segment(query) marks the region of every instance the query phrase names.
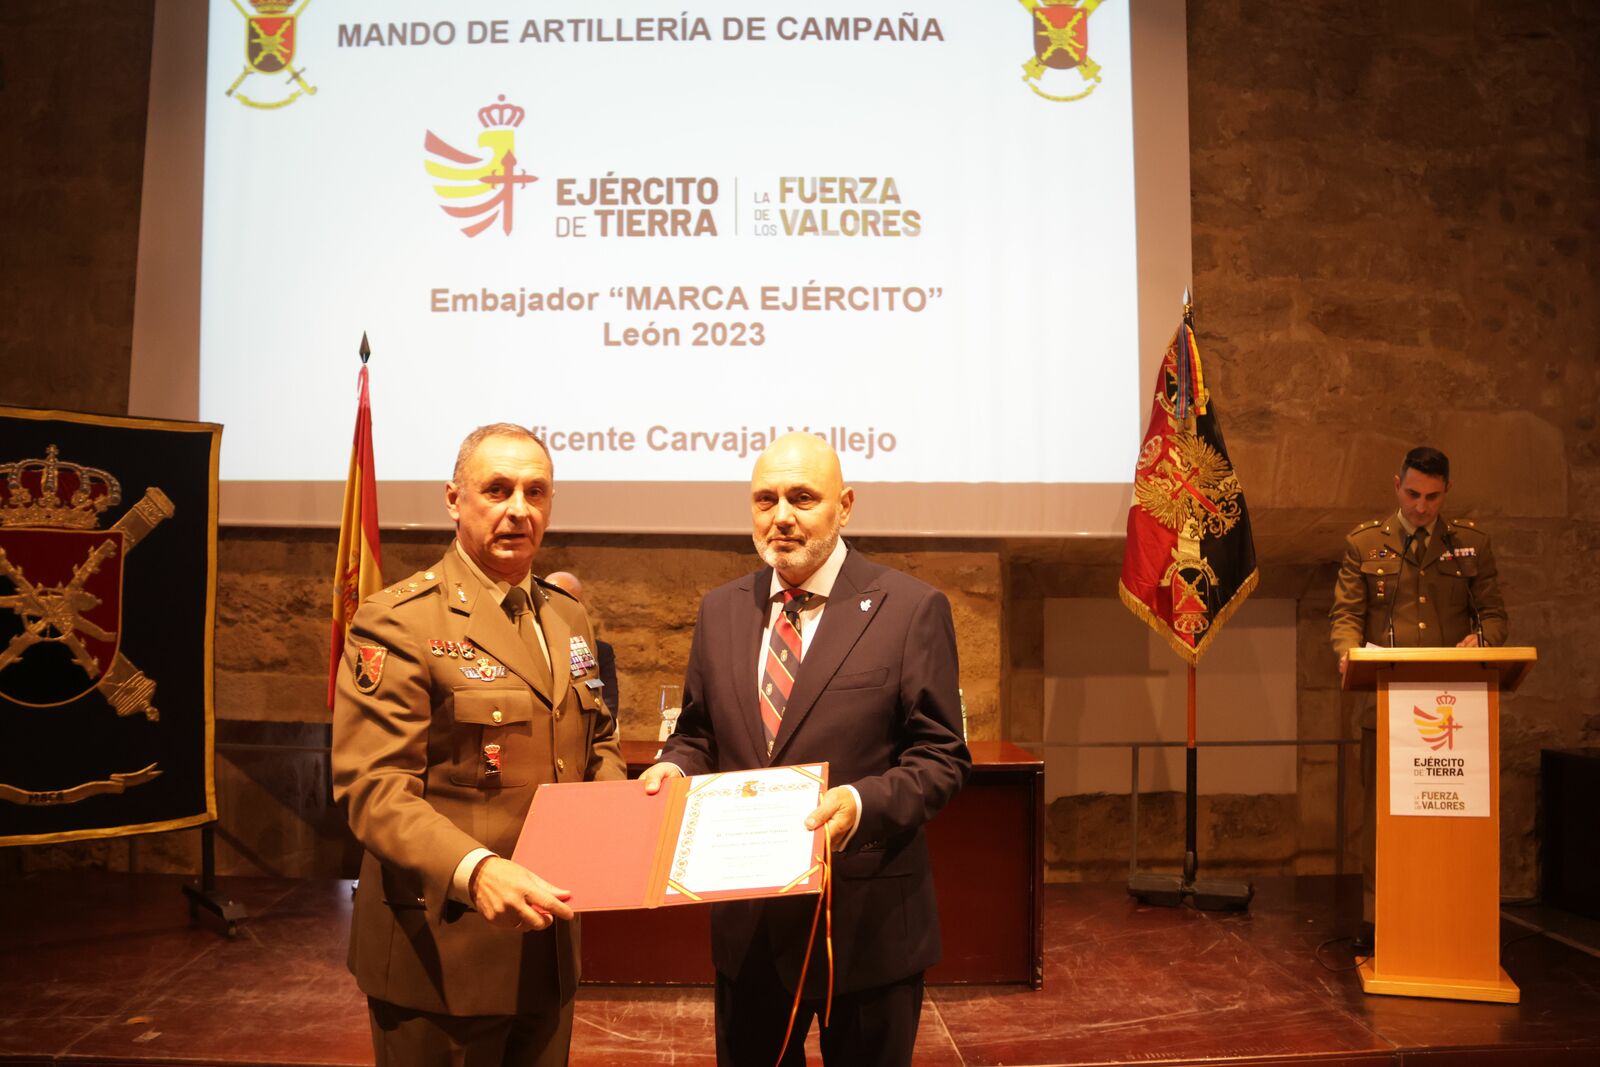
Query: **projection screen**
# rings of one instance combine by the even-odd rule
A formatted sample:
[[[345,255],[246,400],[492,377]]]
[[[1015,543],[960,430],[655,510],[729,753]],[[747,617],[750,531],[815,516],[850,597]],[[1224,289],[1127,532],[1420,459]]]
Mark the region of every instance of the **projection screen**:
[[[646,5],[369,0],[188,4],[158,4],[134,336],[132,413],[222,422],[223,522],[334,526],[350,450],[360,338],[368,336],[380,520],[386,527],[446,525],[440,494],[460,438],[475,425],[504,420],[534,427],[550,445],[558,484],[555,530],[731,533],[749,528],[744,493],[754,455],[776,434],[802,428],[830,439],[858,493],[852,533],[968,536],[1120,534],[1154,368],[1179,315],[1191,264],[1183,3],[954,0],[917,6],[738,3],[688,9]]]

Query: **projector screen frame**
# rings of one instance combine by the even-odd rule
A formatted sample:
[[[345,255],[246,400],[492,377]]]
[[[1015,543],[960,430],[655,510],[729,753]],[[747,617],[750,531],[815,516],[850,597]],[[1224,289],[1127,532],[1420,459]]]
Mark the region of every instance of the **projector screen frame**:
[[[199,419],[200,413],[200,273],[206,93],[204,89],[208,6],[182,0],[156,0],[128,412],[156,418]],[[1137,422],[1142,429],[1147,418],[1149,391],[1192,274],[1185,0],[1111,0],[1130,4],[1138,290],[1139,388],[1126,402],[1138,405]],[[1122,533],[1131,484],[856,483],[858,502],[850,529],[856,535],[930,537],[1107,537]],[[560,480],[560,455],[555,457],[559,497],[552,529],[573,533],[732,534],[749,529],[744,482],[620,482]],[[343,482],[224,481],[219,518],[223,525],[314,528],[338,526]],[[380,454],[379,513],[383,528],[444,529],[450,525],[443,507],[443,484],[454,456],[441,456],[439,481],[383,481]],[[352,401],[358,339],[350,338]],[[382,350],[374,357],[373,374],[382,374]]]

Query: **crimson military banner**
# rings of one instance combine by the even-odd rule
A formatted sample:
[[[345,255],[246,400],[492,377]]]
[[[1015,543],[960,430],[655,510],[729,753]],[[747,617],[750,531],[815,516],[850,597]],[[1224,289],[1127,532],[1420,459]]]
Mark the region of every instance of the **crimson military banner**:
[[[211,683],[219,426],[0,407],[0,845],[53,842],[186,827],[215,819]]]
[[[1217,631],[1255,587],[1259,578],[1244,493],[1232,467],[1203,372],[1199,350],[1187,312],[1164,356],[1157,378],[1149,425],[1137,460],[1119,591],[1124,604],[1160,634],[1191,666],[1196,664]]]

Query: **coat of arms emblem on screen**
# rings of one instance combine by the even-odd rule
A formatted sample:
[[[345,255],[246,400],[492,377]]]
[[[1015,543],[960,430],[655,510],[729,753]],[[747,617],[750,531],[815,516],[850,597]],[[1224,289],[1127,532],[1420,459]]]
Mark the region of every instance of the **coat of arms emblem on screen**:
[[[1068,102],[1081,99],[1091,94],[1101,81],[1101,66],[1089,55],[1089,19],[1102,0],[1018,0],[1031,16],[1031,30],[1034,53],[1023,65],[1024,81],[1034,93],[1047,100],[1058,102]]]
[[[245,19],[245,67],[224,94],[249,107],[259,109],[275,109],[288,106],[303,95],[314,95],[317,90],[304,77],[305,69],[294,66],[298,20],[311,0],[304,0],[291,12],[292,0],[250,0],[251,12],[237,0],[233,0],[234,6]],[[249,87],[253,95],[245,92],[247,79],[257,78]]]

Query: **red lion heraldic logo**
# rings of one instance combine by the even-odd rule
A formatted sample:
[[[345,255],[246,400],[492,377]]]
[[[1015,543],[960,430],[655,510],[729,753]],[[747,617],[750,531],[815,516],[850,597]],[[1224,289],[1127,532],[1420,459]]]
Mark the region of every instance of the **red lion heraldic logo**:
[[[475,237],[499,220],[503,234],[512,233],[514,196],[520,187],[537,181],[538,177],[516,169],[515,135],[525,116],[524,108],[507,102],[504,94],[498,95],[497,102],[480,109],[477,114],[482,128],[476,142],[481,154],[457,149],[429,130],[424,143],[430,157],[425,164],[427,174],[438,181],[433,187],[445,214],[455,219],[468,220],[460,229],[467,237]]]
[[[317,90],[304,79],[304,70],[294,67],[297,21],[311,0],[303,0],[293,12],[289,12],[293,0],[249,0],[256,13],[251,15],[237,0],[233,0],[234,6],[245,19],[245,67],[224,94],[249,107],[259,109],[276,109],[288,106],[303,95],[315,95]],[[246,79],[258,74],[268,78],[288,94],[274,99],[255,99],[239,91]]]

